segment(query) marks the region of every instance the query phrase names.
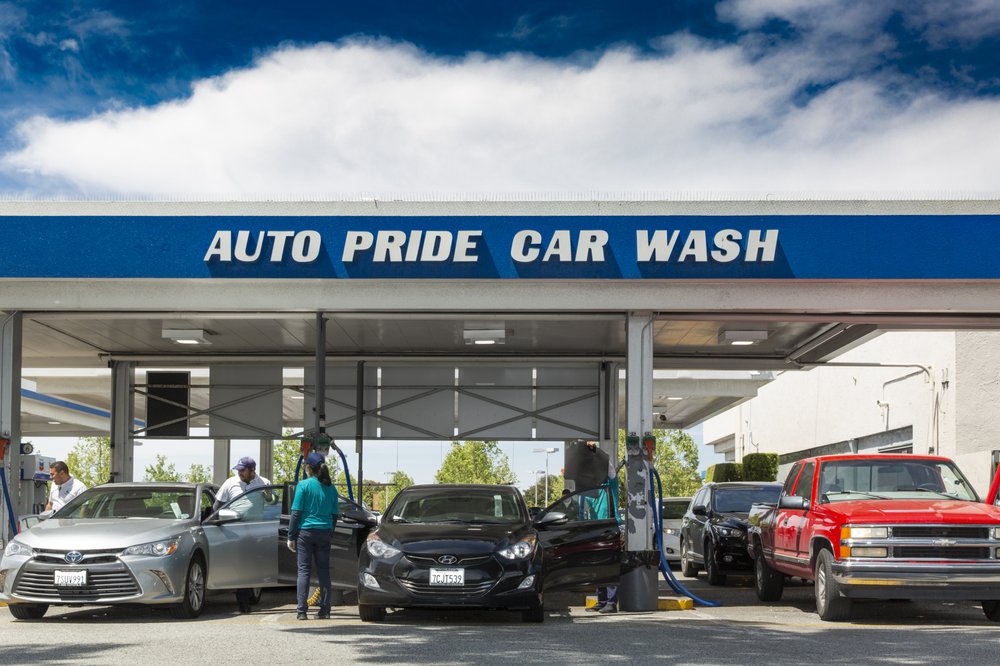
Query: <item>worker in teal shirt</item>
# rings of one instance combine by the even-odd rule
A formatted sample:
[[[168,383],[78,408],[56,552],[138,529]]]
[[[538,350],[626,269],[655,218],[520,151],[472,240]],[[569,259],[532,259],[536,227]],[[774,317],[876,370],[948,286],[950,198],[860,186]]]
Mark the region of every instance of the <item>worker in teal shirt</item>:
[[[318,619],[329,619],[331,606],[330,557],[331,538],[339,512],[339,496],[332,482],[329,470],[322,455],[312,452],[304,460],[308,478],[297,484],[291,510],[287,545],[290,550],[297,553],[297,620],[307,620],[308,596],[311,577],[311,566],[315,563],[320,590]]]

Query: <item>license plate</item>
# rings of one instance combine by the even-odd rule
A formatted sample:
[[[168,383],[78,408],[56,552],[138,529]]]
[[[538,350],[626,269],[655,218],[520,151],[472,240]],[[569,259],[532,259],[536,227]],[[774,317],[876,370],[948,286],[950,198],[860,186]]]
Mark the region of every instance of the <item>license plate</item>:
[[[464,576],[465,570],[461,568],[456,568],[442,569],[432,568],[430,571],[430,585],[455,586],[464,585]]]
[[[54,572],[54,582],[57,587],[81,587],[87,585],[87,574],[86,570],[74,571],[57,571]]]

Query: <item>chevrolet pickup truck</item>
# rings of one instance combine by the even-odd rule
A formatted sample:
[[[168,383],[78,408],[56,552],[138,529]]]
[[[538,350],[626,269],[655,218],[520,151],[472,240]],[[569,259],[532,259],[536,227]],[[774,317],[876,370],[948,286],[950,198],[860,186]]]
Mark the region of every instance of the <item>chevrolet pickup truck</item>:
[[[791,469],[776,504],[754,504],[749,515],[748,551],[754,561],[756,594],[761,601],[780,600],[786,576],[815,581],[816,610],[823,621],[848,621],[854,599],[926,599],[979,601],[988,620],[1000,622],[1000,506],[996,506],[1000,471],[984,504],[955,464],[944,457],[895,454],[821,456],[798,461]]]

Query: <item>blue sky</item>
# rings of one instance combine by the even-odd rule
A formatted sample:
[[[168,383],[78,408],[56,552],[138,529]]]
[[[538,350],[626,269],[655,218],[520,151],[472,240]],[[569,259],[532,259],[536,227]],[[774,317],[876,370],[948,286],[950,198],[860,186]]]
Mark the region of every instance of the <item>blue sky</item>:
[[[995,0],[877,0],[574,1],[219,2],[23,1],[0,4],[0,192],[29,196],[331,196],[369,193],[564,192],[971,192],[993,191],[1000,144],[1000,17]]]

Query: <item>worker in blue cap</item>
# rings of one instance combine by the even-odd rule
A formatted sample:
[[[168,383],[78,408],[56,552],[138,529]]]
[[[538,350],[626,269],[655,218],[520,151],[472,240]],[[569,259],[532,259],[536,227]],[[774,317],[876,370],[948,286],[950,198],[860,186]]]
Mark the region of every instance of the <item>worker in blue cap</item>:
[[[304,460],[307,478],[296,486],[294,498],[292,503],[287,545],[290,550],[297,553],[297,619],[306,621],[312,567],[315,563],[320,592],[318,619],[329,619],[331,606],[330,551],[332,534],[339,512],[339,496],[332,482],[329,470],[322,455],[313,451]]]

